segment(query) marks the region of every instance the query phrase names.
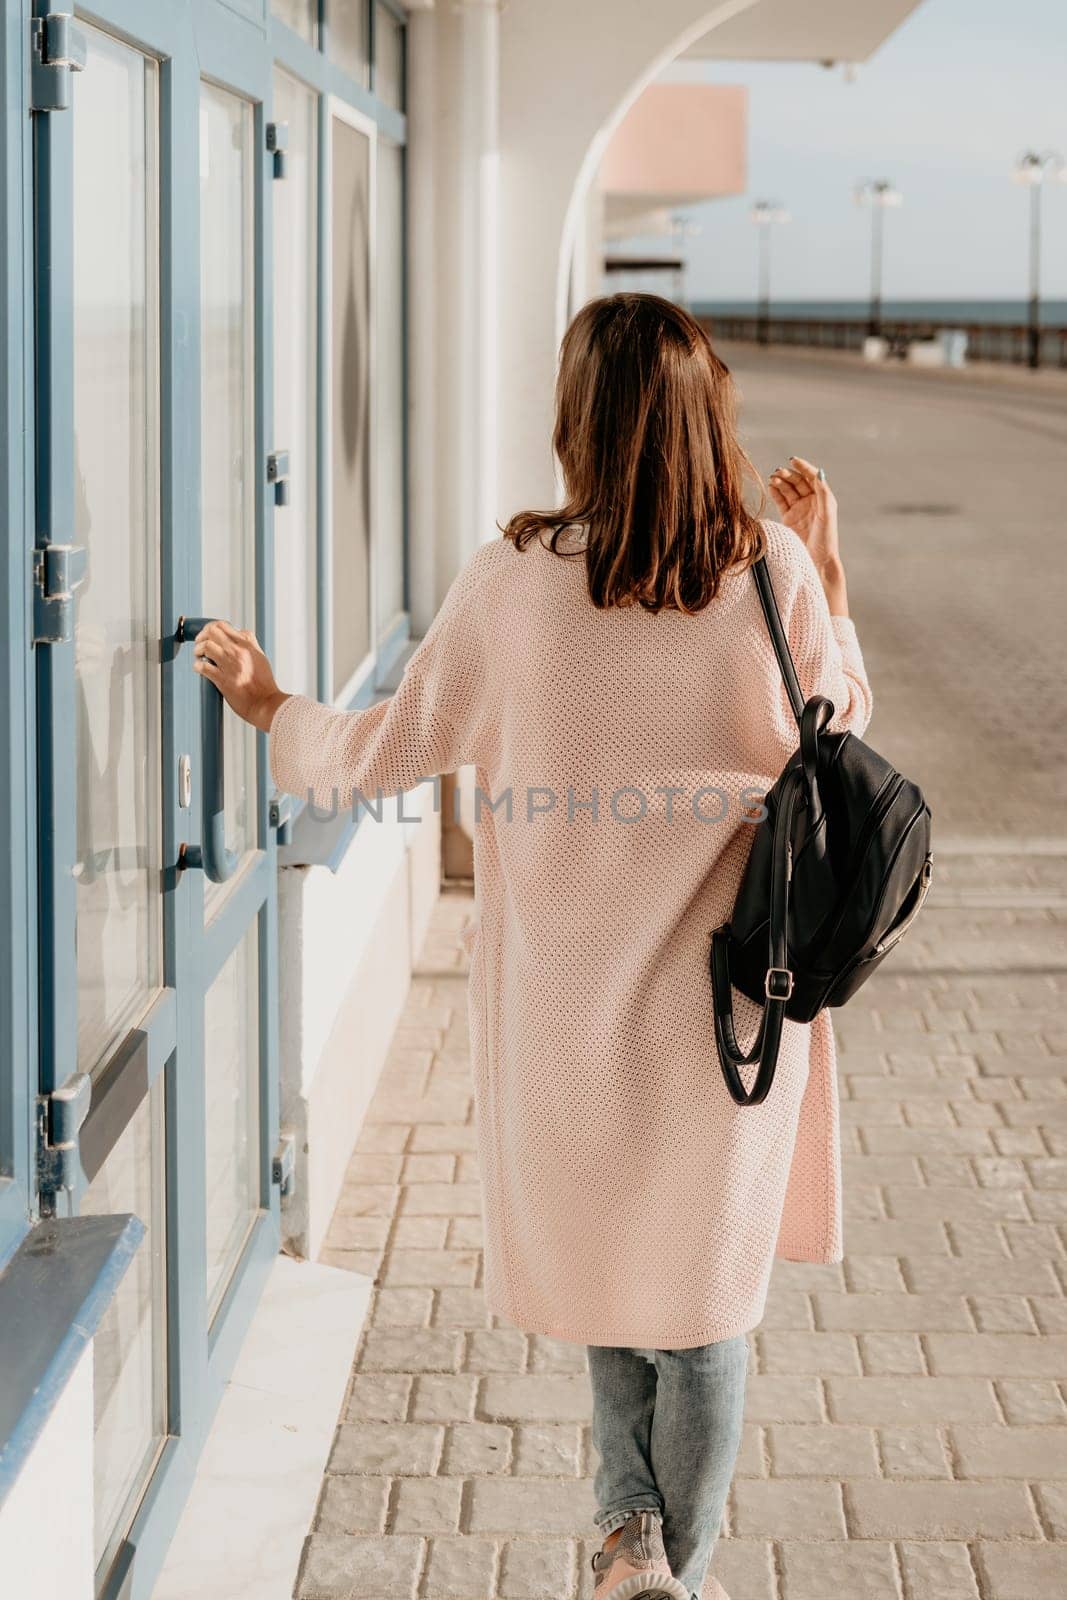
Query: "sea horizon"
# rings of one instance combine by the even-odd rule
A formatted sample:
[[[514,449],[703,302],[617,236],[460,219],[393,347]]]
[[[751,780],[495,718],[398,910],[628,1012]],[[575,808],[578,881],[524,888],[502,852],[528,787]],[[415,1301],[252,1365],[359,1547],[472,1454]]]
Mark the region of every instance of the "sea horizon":
[[[1001,324],[1026,323],[1029,317],[1029,303],[1026,299],[994,298],[956,299],[885,299],[882,304],[882,317],[887,320],[924,321]],[[835,320],[865,319],[869,313],[870,299],[782,300],[771,301],[771,316]],[[760,308],[755,300],[725,300],[693,299],[690,306],[696,315],[756,315]],[[1048,326],[1067,326],[1067,299],[1051,298],[1040,303],[1041,323]]]

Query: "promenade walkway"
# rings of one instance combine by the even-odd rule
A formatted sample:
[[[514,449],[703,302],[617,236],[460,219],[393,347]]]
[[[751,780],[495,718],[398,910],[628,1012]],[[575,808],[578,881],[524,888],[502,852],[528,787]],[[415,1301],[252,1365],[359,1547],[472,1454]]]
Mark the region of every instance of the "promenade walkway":
[[[744,1443],[714,1569],[732,1600],[1049,1600],[1067,1592],[1067,1100],[1063,998],[1067,982],[1067,849],[1056,840],[1065,752],[1044,738],[1055,695],[1051,639],[1057,595],[1039,567],[1057,561],[1062,415],[971,386],[943,402],[923,383],[739,354],[752,448],[765,472],[791,449],[824,461],[851,515],[847,526],[854,605],[878,703],[872,737],[926,785],[936,808],[937,889],[908,943],[835,1019],[840,1047],[847,1255],[839,1267],[777,1263],[766,1318],[753,1335]],[[500,1325],[484,1313],[461,930],[472,902],[452,893],[441,899],[400,1028],[350,1170],[323,1259],[374,1277],[376,1286],[295,1593],[304,1600],[581,1600],[591,1594],[589,1385],[581,1348]]]

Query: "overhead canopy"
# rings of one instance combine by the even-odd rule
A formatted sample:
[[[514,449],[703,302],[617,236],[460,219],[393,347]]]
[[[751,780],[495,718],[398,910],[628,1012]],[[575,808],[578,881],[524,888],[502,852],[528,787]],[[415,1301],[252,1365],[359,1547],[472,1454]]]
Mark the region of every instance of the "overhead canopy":
[[[598,182],[605,199],[605,228],[609,236],[620,237],[639,232],[660,232],[669,230],[671,209],[714,198],[742,194],[746,185],[747,89],[737,86],[660,82],[649,85],[636,100],[612,136],[601,163]]]
[[[684,54],[689,58],[830,61],[857,62],[866,60],[920,4],[922,0],[816,0],[800,5],[797,0],[758,0],[696,41]]]

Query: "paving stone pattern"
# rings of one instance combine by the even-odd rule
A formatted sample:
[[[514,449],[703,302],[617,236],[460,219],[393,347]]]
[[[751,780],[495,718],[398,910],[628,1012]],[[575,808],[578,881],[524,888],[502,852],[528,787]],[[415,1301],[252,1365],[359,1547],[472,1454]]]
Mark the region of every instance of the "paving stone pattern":
[[[1067,1593],[1067,1091],[1064,1078],[1067,924],[1060,858],[949,858],[927,912],[904,947],[835,1019],[840,1046],[847,1259],[835,1267],[777,1263],[765,1319],[752,1336],[745,1434],[714,1570],[732,1600],[1054,1600]],[[465,895],[442,897],[401,1024],[348,1174],[323,1259],[374,1277],[376,1287],[295,1592],[300,1600],[581,1600],[590,1595],[594,1536],[588,1378],[583,1347],[527,1334],[486,1315],[482,1296],[479,1211],[460,932],[472,909]]]

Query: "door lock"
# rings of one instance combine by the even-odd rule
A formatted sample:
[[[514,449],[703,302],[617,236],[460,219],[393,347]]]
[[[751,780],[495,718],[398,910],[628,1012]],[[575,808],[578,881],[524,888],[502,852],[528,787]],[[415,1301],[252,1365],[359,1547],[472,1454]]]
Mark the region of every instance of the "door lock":
[[[192,792],[192,771],[191,758],[186,752],[179,757],[178,768],[178,803],[180,808],[186,809],[191,806]]]

